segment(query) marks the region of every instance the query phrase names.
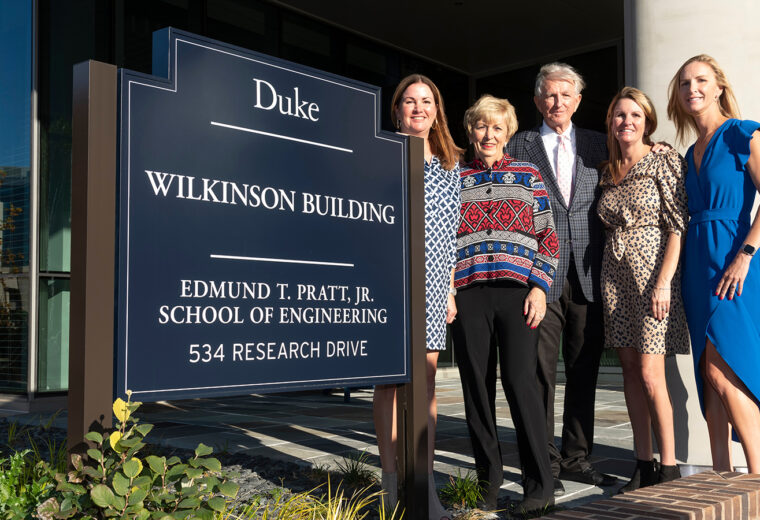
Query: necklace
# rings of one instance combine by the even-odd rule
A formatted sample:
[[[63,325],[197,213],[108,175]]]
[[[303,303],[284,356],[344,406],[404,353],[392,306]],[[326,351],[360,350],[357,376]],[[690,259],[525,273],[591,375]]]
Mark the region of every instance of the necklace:
[[[715,132],[716,132],[728,118],[722,118],[710,131],[706,132],[703,136],[699,136],[695,142],[693,154],[695,164],[697,168],[697,174],[701,167],[701,161],[707,146]]]
[[[705,150],[708,143],[718,127],[717,127],[703,136],[698,137],[694,147],[694,160],[697,168],[701,168],[701,161]]]

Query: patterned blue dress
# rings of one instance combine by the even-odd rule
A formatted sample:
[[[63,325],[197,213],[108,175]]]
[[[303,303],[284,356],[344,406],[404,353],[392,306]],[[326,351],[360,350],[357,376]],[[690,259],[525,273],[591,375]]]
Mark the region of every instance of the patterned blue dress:
[[[459,165],[451,170],[444,169],[438,158],[433,156],[430,163],[426,162],[424,169],[425,215],[425,256],[426,278],[426,349],[431,350],[445,350],[447,301],[452,268],[456,265],[456,231],[459,220],[460,199],[459,192]]]
[[[749,158],[749,145],[753,132],[760,128],[760,123],[730,119],[718,128],[706,147],[698,174],[695,167],[692,146],[685,155],[689,169],[685,180],[690,218],[683,259],[682,293],[691,338],[696,381],[701,405],[704,413],[703,382],[699,367],[707,337],[715,346],[717,351],[756,398],[760,398],[760,259],[753,258],[740,296],[720,300],[715,294],[720,278],[743,244],[750,227],[752,210],[756,189],[745,165]]]

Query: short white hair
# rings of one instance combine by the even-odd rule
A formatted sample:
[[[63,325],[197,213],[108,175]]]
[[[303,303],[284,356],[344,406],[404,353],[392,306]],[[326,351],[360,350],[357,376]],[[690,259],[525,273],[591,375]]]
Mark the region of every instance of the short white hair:
[[[542,66],[536,78],[534,94],[538,97],[542,96],[544,84],[547,80],[564,81],[568,81],[574,84],[577,95],[585,88],[585,83],[581,75],[571,66],[564,63],[554,62]]]

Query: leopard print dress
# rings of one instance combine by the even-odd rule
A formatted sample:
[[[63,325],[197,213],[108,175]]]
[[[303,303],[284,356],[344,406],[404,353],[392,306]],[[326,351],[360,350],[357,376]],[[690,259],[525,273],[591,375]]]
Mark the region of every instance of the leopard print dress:
[[[684,160],[675,150],[665,153],[649,153],[633,166],[619,184],[615,184],[609,171],[605,169],[600,182],[602,192],[597,211],[606,228],[606,239],[602,268],[602,293],[605,329],[605,346],[609,348],[636,348],[640,353],[655,354],[685,354],[689,352],[689,339],[681,292],[681,271],[680,262],[671,283],[671,310],[663,321],[655,320],[651,310],[651,297],[663,261],[667,240],[671,232],[683,236],[688,217],[684,177],[687,168]]]

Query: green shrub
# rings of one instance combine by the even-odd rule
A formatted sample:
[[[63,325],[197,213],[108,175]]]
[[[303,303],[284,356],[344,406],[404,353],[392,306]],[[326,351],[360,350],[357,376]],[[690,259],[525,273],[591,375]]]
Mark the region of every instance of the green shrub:
[[[43,461],[35,461],[31,450],[25,450],[12,454],[8,459],[0,458],[0,518],[30,518],[35,506],[43,501],[52,493],[55,486],[55,482]]]
[[[352,489],[365,488],[376,484],[377,480],[374,472],[369,465],[369,456],[365,450],[357,454],[351,454],[336,463],[338,470],[342,475],[342,484]]]
[[[441,498],[450,505],[458,505],[463,508],[467,507],[472,508],[476,507],[477,502],[483,498],[483,488],[480,483],[477,476],[474,472],[469,471],[462,477],[461,472],[458,469],[456,477],[449,475],[449,482],[441,490]]]
[[[146,444],[142,441],[152,428],[151,424],[141,424],[133,414],[142,403],[116,399],[113,409],[117,422],[113,431],[106,435],[91,430],[84,438],[94,446],[87,450],[87,458],[75,453],[71,455],[72,472],[54,474],[57,484],[54,494],[37,508],[37,517],[44,520],[62,518],[93,519],[97,518],[152,519],[213,519],[215,512],[225,511],[228,499],[234,498],[238,490],[238,485],[220,479],[221,464],[217,459],[208,457],[213,449],[202,444],[196,448],[194,457],[185,463],[177,456],[168,458],[149,455],[142,459],[139,452]]]

